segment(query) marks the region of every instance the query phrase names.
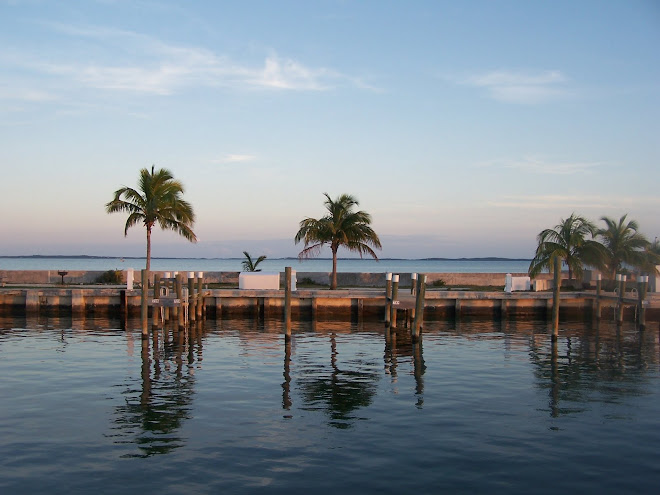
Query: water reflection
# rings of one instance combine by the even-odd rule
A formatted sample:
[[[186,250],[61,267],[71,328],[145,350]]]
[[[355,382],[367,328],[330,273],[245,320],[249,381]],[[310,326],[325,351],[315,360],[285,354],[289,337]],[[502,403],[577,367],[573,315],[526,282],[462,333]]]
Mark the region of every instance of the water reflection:
[[[415,394],[417,398],[416,407],[422,408],[424,401],[424,375],[426,368],[423,356],[422,339],[419,339],[416,343],[412,341],[410,333],[403,331],[398,331],[388,328],[385,332],[384,366],[386,374],[390,375],[392,383],[396,383],[398,378],[398,367],[400,358],[412,358],[413,366],[413,374],[415,381]]]
[[[323,410],[329,417],[328,425],[342,429],[350,428],[356,419],[360,419],[355,413],[358,409],[368,407],[372,402],[377,390],[376,384],[379,379],[378,374],[374,371],[362,371],[373,367],[371,363],[357,362],[353,366],[357,369],[340,368],[338,361],[338,353],[336,335],[333,331],[330,337],[331,346],[330,367],[318,366],[298,378],[298,386],[305,404],[302,408],[306,410]]]
[[[658,365],[656,334],[630,329],[624,330],[619,326],[601,324],[578,331],[568,330],[553,343],[548,335],[536,334],[530,340],[530,359],[533,364],[537,386],[542,389],[548,389],[548,410],[551,417],[579,413],[590,409],[593,402],[620,403],[629,397],[646,394],[645,374],[650,365]]]
[[[152,332],[151,340],[137,338],[141,340],[141,376],[140,389],[136,390],[130,383],[123,394],[125,403],[115,408],[115,416],[113,430],[114,442],[120,444],[133,443],[139,448],[139,453],[129,453],[121,457],[148,457],[159,454],[166,454],[186,444],[180,433],[184,421],[190,418],[195,385],[194,366],[195,360],[201,360],[202,352],[201,328],[193,326],[189,329],[180,332],[174,327]]]

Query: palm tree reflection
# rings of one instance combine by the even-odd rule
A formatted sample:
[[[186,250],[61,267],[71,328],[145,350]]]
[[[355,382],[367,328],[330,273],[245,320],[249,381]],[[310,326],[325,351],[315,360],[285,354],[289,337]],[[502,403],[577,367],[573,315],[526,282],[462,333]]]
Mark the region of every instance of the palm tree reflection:
[[[338,362],[338,356],[335,332],[331,336],[331,351],[330,370],[324,367],[319,369],[314,373],[310,373],[301,377],[299,381],[303,399],[307,406],[302,409],[311,410],[324,410],[330,419],[328,425],[342,429],[350,428],[355,420],[359,419],[354,412],[370,405],[376,392],[376,383],[379,378],[377,372],[340,369]],[[356,363],[355,367],[370,368],[361,365],[366,363]]]
[[[565,330],[565,336],[554,342],[544,334],[532,336],[530,343],[530,358],[535,367],[535,374],[539,388],[548,388],[550,416],[554,418],[564,415],[578,413],[587,410],[594,399],[614,403],[621,401],[624,397],[644,394],[643,375],[650,364],[657,363],[654,337],[635,330],[624,331],[620,326],[609,325],[602,327],[597,323],[593,328],[577,331]]]
[[[185,332],[174,331],[170,341],[167,329],[153,332],[151,346],[148,339],[142,340],[141,355],[141,386],[138,391],[129,386],[125,393],[125,404],[116,407],[114,424],[116,443],[136,444],[140,453],[126,454],[122,457],[147,457],[159,454],[166,454],[184,445],[184,441],[178,434],[183,422],[190,417],[191,404],[194,393],[194,369],[192,365],[195,360],[194,339],[196,332],[194,327]],[[197,340],[199,359],[201,359],[201,340]],[[188,362],[184,370],[184,359]]]

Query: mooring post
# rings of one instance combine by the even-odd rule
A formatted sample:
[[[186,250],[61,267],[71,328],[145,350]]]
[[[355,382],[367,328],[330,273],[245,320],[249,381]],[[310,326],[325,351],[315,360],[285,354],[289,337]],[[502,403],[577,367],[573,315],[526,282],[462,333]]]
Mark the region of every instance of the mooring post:
[[[553,317],[552,338],[553,342],[557,340],[558,336],[559,316],[561,277],[562,259],[557,256],[554,261],[554,277],[553,300]]]
[[[596,290],[595,313],[595,317],[597,321],[601,319],[601,303],[602,277],[600,273],[595,275],[596,281]]]
[[[386,300],[385,309],[385,314],[384,316],[385,324],[389,326],[390,322],[391,305],[392,287],[392,273],[387,272],[386,275],[386,281],[385,302]]]
[[[177,308],[177,314],[178,330],[185,328],[185,314],[184,308],[187,307],[187,301],[184,301],[183,294],[183,275],[176,272],[175,284],[175,288],[176,296],[181,302],[181,307],[174,306]]]
[[[396,305],[398,301],[399,275],[397,274],[392,276],[392,295],[391,300],[390,323],[391,327],[396,328],[397,326],[397,310]]]
[[[183,282],[182,278],[179,277],[179,272],[175,271],[173,274],[173,282],[172,286],[173,292],[179,298],[180,294],[177,290],[177,282],[182,289],[183,285],[181,285]],[[179,314],[183,311],[180,307],[175,305],[172,309],[171,314],[173,319],[180,321]]]
[[[148,339],[148,293],[149,289],[148,285],[149,279],[149,270],[145,269],[141,269],[141,319],[142,339]]]
[[[197,319],[200,320],[202,319],[204,302],[203,297],[203,272],[198,272],[197,275],[197,306],[196,304]]]
[[[164,289],[165,295],[169,295],[171,289],[173,291],[173,283],[171,279],[172,275],[171,272],[164,272]],[[163,314],[163,323],[170,320],[170,307],[164,307]],[[159,294],[159,298],[162,294]]]
[[[622,274],[617,274],[615,279],[619,282],[618,287],[619,294],[617,312],[617,324],[623,324],[623,317],[624,309],[623,300],[625,292],[627,275]]]
[[[188,306],[189,310],[188,314],[189,318],[189,321],[195,321],[196,310],[195,288],[195,272],[188,272]]]
[[[292,290],[291,286],[292,280],[292,271],[291,267],[285,267],[285,306],[284,310],[285,328],[285,340],[291,340],[291,304]]]
[[[416,296],[418,293],[418,289],[417,285],[418,281],[418,274],[416,273],[412,273],[411,276],[411,295],[412,295]],[[413,326],[414,318],[415,320],[416,310],[416,306],[410,310],[410,319],[411,327]]]
[[[646,305],[646,301],[645,301],[647,293],[649,276],[638,276],[638,323],[640,330],[644,330],[646,326],[645,315]]]
[[[415,309],[412,338],[413,342],[416,342],[420,336],[420,330],[423,324],[424,303],[426,283],[426,274],[419,274],[419,277],[417,281]]]
[[[153,305],[152,312],[152,327],[155,328],[159,326],[160,318],[161,306],[157,305]],[[154,273],[154,280],[153,285],[154,289],[153,298],[158,300],[160,297],[160,288],[161,282],[159,273]]]

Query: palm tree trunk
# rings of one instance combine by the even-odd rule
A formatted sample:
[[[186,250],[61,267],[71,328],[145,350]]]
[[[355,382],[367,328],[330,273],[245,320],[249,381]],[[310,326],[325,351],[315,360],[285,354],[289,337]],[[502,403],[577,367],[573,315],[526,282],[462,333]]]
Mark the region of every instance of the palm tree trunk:
[[[337,288],[337,254],[338,248],[334,246],[330,249],[332,249],[333,258],[332,273],[330,289],[333,290]]]
[[[151,250],[151,227],[147,226],[147,240],[146,261],[146,270],[150,271]]]

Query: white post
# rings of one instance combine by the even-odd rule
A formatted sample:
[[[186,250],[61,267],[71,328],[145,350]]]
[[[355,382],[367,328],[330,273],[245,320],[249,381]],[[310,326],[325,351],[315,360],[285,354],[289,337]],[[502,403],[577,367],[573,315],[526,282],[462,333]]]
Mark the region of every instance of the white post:
[[[511,293],[512,291],[512,275],[511,273],[507,273],[506,275],[505,282],[505,286],[504,291],[507,293]]]
[[[127,268],[126,271],[126,280],[127,290],[133,290],[134,276],[134,269],[132,268]]]

